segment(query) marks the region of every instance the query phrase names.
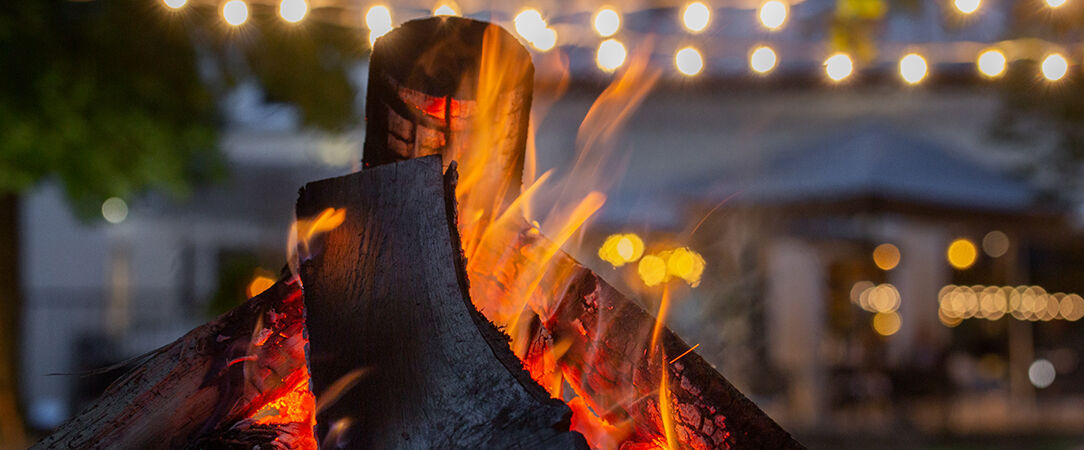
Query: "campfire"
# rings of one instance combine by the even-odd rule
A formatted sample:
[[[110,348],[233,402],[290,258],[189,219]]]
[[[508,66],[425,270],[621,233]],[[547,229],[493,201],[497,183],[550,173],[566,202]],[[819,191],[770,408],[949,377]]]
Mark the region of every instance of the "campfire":
[[[300,190],[289,261],[278,282],[230,312],[147,355],[88,408],[38,444],[38,448],[109,446],[127,448],[557,448],[793,448],[801,446],[662,323],[561,249],[606,198],[598,191],[549,182],[549,174],[536,176],[528,151],[534,71],[528,52],[510,35],[496,26],[463,18],[443,17],[411,21],[376,41],[370,68],[363,171],[308,184]],[[575,198],[532,222],[535,197],[548,188]],[[614,107],[593,112],[599,122],[628,112]],[[636,78],[623,78],[610,88],[636,91]],[[650,77],[631,65],[628,76]]]

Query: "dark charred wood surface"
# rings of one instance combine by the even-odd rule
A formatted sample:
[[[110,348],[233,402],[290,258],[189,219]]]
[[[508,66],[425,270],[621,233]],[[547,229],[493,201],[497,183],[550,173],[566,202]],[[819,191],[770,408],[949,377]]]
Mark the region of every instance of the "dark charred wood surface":
[[[144,360],[112,384],[99,399],[33,447],[41,449],[67,448],[190,448],[193,443],[202,442],[201,448],[218,448],[213,443],[225,444],[228,430],[241,423],[250,423],[247,418],[270,400],[278,397],[304,382],[303,304],[299,284],[282,279],[267,290],[213,321],[191,331],[176,341],[150,353]],[[248,437],[283,448],[307,448],[305,438],[312,440],[311,433],[296,426],[278,433],[276,425],[259,427],[261,435]]]
[[[345,222],[319,239],[313,256],[301,264],[310,344],[308,354],[313,390],[322,406],[317,413],[317,435],[324,446],[354,448],[572,448],[585,445],[582,435],[568,431],[571,410],[559,400],[553,399],[529,377],[507,346],[507,338],[480,315],[470,302],[455,219],[454,166],[444,178],[439,155],[370,168],[359,173],[307,184],[301,192],[297,210],[298,217],[310,216],[326,208],[346,208]]]

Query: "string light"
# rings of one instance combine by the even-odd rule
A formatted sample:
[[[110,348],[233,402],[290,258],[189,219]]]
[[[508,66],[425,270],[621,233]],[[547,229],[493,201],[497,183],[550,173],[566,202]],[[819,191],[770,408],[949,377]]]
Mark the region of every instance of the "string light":
[[[828,58],[824,63],[826,75],[834,82],[839,82],[849,77],[853,72],[853,62],[849,55],[842,53],[836,53]]]
[[[777,0],[770,0],[761,5],[760,10],[758,15],[762,25],[771,30],[775,30],[779,28],[785,23],[787,16],[787,5],[781,1]]]
[[[557,38],[556,30],[549,27],[538,10],[529,8],[522,11],[514,17],[514,27],[517,33],[540,51],[547,51],[551,49],[555,46]]]
[[[623,65],[627,56],[627,51],[625,47],[620,41],[613,39],[608,39],[600,44],[596,56],[596,62],[599,68],[606,72],[612,72]]]
[[[386,34],[392,30],[393,26],[391,13],[387,6],[377,5],[370,8],[367,12],[365,18],[367,28],[370,30],[369,37],[370,46],[375,45],[376,39]]]
[[[601,37],[609,37],[615,34],[619,31],[621,23],[621,18],[619,13],[614,8],[606,7],[599,10],[594,17],[593,24],[596,31]]]
[[[704,65],[701,53],[696,49],[692,47],[685,47],[676,52],[675,57],[675,64],[679,72],[687,76],[694,76],[700,73]]]
[[[711,18],[711,11],[703,2],[694,2],[689,4],[684,8],[682,16],[684,25],[690,32],[697,33],[703,31],[709,25]]]
[[[168,7],[172,9],[177,9],[181,8],[187,4],[187,0],[164,0],[164,4]]]
[[[1048,55],[1042,62],[1041,67],[1042,74],[1048,81],[1057,81],[1061,79],[1067,74],[1068,68],[1068,63],[1064,56],[1057,53]]]
[[[766,46],[760,46],[751,52],[750,57],[750,66],[753,71],[759,74],[766,74],[773,70],[777,63],[777,56],[773,49]]]
[[[981,5],[981,0],[954,0],[953,4],[958,11],[966,15],[971,14],[978,10]]]
[[[991,78],[999,77],[1005,72],[1007,64],[1007,59],[1001,51],[994,49],[989,49],[982,52],[979,56],[976,63],[979,71],[985,76]]]
[[[926,77],[928,70],[927,62],[923,57],[914,53],[910,53],[901,58],[899,65],[899,71],[902,78],[909,84],[916,84],[920,82]]]
[[[435,7],[433,11],[433,16],[455,16],[459,15],[458,8],[453,4],[446,3],[442,3]]]
[[[223,6],[222,13],[224,19],[230,26],[238,26],[242,24],[247,20],[249,12],[247,4],[241,0],[231,0]]]
[[[282,18],[288,22],[293,23],[301,22],[308,10],[308,5],[305,0],[282,0],[279,7],[279,13]]]

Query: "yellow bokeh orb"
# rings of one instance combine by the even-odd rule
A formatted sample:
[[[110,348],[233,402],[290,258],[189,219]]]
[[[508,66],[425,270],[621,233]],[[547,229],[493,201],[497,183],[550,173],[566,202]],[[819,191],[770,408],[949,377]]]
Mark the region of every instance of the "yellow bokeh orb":
[[[660,284],[666,280],[667,274],[667,263],[661,257],[654,255],[648,255],[641,259],[638,266],[638,273],[646,286],[655,286]]]
[[[884,313],[878,313],[874,315],[872,322],[873,329],[879,334],[883,336],[890,336],[898,332],[901,326],[901,320],[899,314],[895,312],[886,312]]]
[[[897,266],[901,257],[899,249],[894,245],[890,243],[884,243],[877,246],[874,250],[872,256],[875,263],[880,269],[886,271],[891,270]]]
[[[947,249],[946,254],[947,261],[955,268],[961,270],[971,267],[977,261],[977,249],[974,243],[964,238],[960,238],[953,241]]]

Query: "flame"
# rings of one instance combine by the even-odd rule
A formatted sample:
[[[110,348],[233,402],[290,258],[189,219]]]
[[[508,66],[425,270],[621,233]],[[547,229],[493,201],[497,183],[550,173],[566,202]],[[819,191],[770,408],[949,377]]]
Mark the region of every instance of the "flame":
[[[665,356],[663,360],[662,374],[659,387],[659,411],[664,428],[665,436],[665,448],[673,450],[678,448],[674,427],[669,395],[668,378],[668,369],[665,363]]]
[[[309,389],[309,377],[304,377],[303,381],[297,384],[294,388],[284,395],[271,401],[258,410],[252,417],[257,423],[266,425],[275,424],[304,423],[311,427],[314,422],[314,416],[315,406],[313,396]]]
[[[670,305],[670,290],[668,285],[664,285],[656,319],[652,332],[649,350],[649,354],[653,355],[657,345],[659,337],[663,328],[665,328],[665,323]]]
[[[345,208],[327,208],[312,218],[296,219],[291,226],[288,235],[287,258],[290,271],[298,281],[300,262],[311,257],[311,244],[313,239],[320,235],[336,228],[344,222],[346,213]]]

